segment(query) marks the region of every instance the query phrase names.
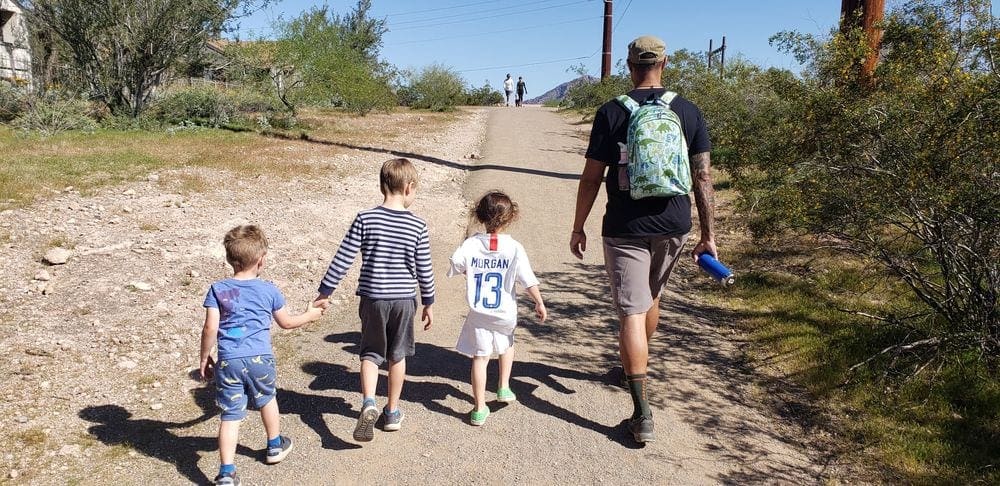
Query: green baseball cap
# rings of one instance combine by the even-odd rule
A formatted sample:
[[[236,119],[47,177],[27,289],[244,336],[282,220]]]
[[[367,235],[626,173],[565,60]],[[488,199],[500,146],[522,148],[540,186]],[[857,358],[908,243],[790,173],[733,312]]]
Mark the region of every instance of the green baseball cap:
[[[636,38],[628,46],[628,62],[635,64],[653,64],[664,60],[666,47],[664,42],[657,37],[649,35]]]

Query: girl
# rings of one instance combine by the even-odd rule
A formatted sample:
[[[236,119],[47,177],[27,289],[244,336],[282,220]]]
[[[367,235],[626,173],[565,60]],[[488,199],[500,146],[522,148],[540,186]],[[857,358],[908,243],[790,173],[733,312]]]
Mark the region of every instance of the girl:
[[[485,397],[486,375],[487,364],[494,353],[499,356],[499,385],[496,399],[501,402],[512,402],[517,399],[508,385],[513,361],[513,335],[517,319],[517,308],[514,287],[516,281],[526,290],[535,304],[535,311],[540,323],[545,321],[547,312],[538,287],[539,283],[532,270],[523,246],[507,234],[502,234],[518,217],[518,207],[507,195],[499,191],[491,191],[482,197],[473,210],[474,218],[485,227],[486,233],[478,233],[466,239],[451,257],[451,266],[448,275],[466,274],[467,278],[467,298],[470,309],[456,345],[457,351],[473,358],[471,379],[475,404],[470,414],[471,425],[482,425],[490,413]]]

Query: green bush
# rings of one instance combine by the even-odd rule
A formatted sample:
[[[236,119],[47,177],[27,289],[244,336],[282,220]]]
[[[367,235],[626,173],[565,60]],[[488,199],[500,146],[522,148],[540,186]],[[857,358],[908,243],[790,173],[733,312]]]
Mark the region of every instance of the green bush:
[[[155,103],[152,110],[153,116],[160,121],[171,124],[193,124],[201,126],[218,127],[232,123],[238,114],[237,108],[222,90],[209,87],[191,87],[171,91]]]
[[[82,130],[87,131],[97,129],[97,124],[93,116],[93,106],[85,100],[48,95],[31,99],[27,104],[27,108],[13,121],[13,125],[21,130],[37,132],[47,135],[52,135],[60,132],[72,130]]]
[[[583,81],[571,87],[568,91],[566,97],[563,101],[563,106],[583,110],[591,110],[614,98],[631,90],[632,86],[629,76],[623,74],[618,74],[601,81]]]
[[[22,114],[26,106],[25,99],[26,97],[23,91],[5,82],[0,81],[0,122],[10,122]]]
[[[472,106],[491,106],[499,103],[503,103],[505,99],[503,94],[491,87],[488,81],[480,88],[470,88],[467,93],[466,98],[466,104]]]
[[[459,74],[452,69],[439,64],[435,64],[424,68],[419,72],[410,74],[407,87],[403,89],[400,98],[413,108],[437,111],[449,111],[462,104],[466,101],[465,92],[465,83]]]

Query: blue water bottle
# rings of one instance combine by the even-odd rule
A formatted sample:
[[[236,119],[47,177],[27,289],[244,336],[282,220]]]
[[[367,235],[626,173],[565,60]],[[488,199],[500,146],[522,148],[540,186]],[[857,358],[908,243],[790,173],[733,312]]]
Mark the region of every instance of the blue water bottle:
[[[714,279],[719,282],[724,286],[735,284],[735,277],[734,272],[720,262],[709,253],[705,252],[699,255],[697,262],[700,267]]]

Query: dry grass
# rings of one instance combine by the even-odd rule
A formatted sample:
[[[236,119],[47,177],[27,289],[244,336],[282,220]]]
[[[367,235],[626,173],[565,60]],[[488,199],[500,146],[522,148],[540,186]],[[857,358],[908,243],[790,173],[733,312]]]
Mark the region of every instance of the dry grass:
[[[348,151],[353,146],[384,147],[396,145],[406,137],[433,131],[461,116],[454,113],[424,113],[403,109],[387,114],[374,114],[363,117],[327,110],[306,111],[301,118],[310,127],[306,132],[311,138],[332,144],[310,144],[295,140],[285,140],[256,134],[207,129],[168,131],[98,131],[94,133],[65,133],[46,138],[21,134],[0,125],[0,143],[4,148],[0,153],[0,209],[24,205],[56,193],[69,185],[86,194],[103,187],[143,178],[149,173],[188,167],[199,167],[225,170],[245,179],[266,175],[289,177],[329,172],[337,167],[315,160]],[[161,181],[184,195],[211,190],[211,182],[196,174],[169,174]]]

